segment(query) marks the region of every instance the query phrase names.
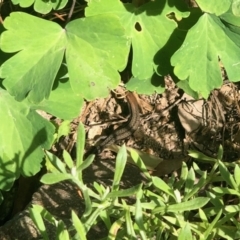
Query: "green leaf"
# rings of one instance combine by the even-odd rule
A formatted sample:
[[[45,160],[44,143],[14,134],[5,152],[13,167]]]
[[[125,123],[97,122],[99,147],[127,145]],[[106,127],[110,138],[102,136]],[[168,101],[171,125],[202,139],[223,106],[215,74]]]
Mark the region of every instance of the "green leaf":
[[[64,161],[68,167],[70,169],[74,167],[74,164],[70,154],[65,150],[63,152],[63,157]]]
[[[184,185],[186,181],[188,174],[188,168],[185,162],[183,162],[182,165],[181,171],[181,175],[179,181],[174,184],[175,188],[180,190]]]
[[[86,236],[86,232],[83,224],[74,211],[72,211],[72,218],[73,224],[81,240],[87,240]]]
[[[193,91],[189,85],[189,81],[187,80],[183,81],[178,81],[177,83],[177,87],[180,88],[187,94],[195,99],[198,99],[198,95],[197,92]]]
[[[32,16],[25,13],[21,13],[15,12],[5,19],[4,26],[7,30],[1,34],[0,43],[2,50],[6,52],[19,52],[1,65],[0,72],[0,77],[6,79],[2,82],[9,92],[16,97],[17,100],[23,100],[27,95],[30,102],[38,103],[49,97],[52,89],[54,80],[62,63],[64,53],[66,52],[66,60],[69,73],[70,83],[73,93],[74,101],[82,103],[82,98],[91,99],[98,97],[104,97],[109,93],[109,89],[115,88],[120,83],[120,76],[118,71],[125,68],[127,61],[127,56],[129,49],[129,42],[125,35],[123,26],[122,28],[119,18],[111,14],[99,15],[100,16],[79,19],[72,21],[63,29],[55,23]],[[60,96],[60,90],[55,90],[49,107],[45,106],[46,110],[52,111]],[[65,84],[59,88],[69,88],[69,85]],[[59,106],[54,112],[59,115]],[[21,28],[14,27],[21,22]],[[71,118],[63,113],[64,118]],[[66,97],[70,97],[70,90]],[[16,43],[16,35],[19,39]],[[14,65],[14,71],[11,70]],[[76,108],[74,107],[74,115]]]
[[[238,186],[234,179],[232,174],[229,171],[222,161],[219,160],[218,162],[219,164],[219,169],[222,177],[227,183],[230,187],[238,191],[239,191]]]
[[[127,160],[127,153],[125,145],[123,145],[120,149],[117,155],[116,160],[116,164],[115,168],[114,177],[112,185],[112,189],[115,190],[117,190],[119,186],[123,172],[124,171]]]
[[[109,90],[114,88],[120,83],[120,76],[117,70],[122,70],[125,68],[127,61],[127,56],[129,49],[129,44],[124,32],[124,30],[120,23],[119,18],[113,15],[107,14],[102,14],[97,16],[89,17],[85,19],[79,19],[72,21],[66,26],[66,30],[68,45],[66,52],[66,59],[68,67],[70,82],[72,88],[75,93],[79,94],[79,93],[87,99],[90,100],[96,97],[104,97],[109,94]]]
[[[121,190],[113,191],[107,194],[106,198],[112,198],[125,197],[132,196],[139,192],[141,190],[142,184],[138,184],[140,185],[137,185],[133,187],[127,189]]]
[[[223,206],[224,205],[223,200],[222,198],[218,198],[216,194],[215,193],[206,191],[207,197],[210,197],[210,200],[212,204],[213,204],[215,209],[221,209]]]
[[[148,171],[146,166],[141,158],[137,152],[133,149],[131,149],[130,152],[131,157],[134,162],[141,170],[148,179],[151,180],[151,176]]]
[[[91,0],[88,5],[85,12],[87,16],[104,15],[102,14],[111,13],[119,17],[122,24],[125,28],[126,34],[132,41],[133,55],[132,70],[133,76],[142,79],[149,79],[153,74],[153,67],[161,66],[160,74],[162,75],[169,71],[170,67],[169,59],[172,53],[179,47],[180,42],[177,37],[173,41],[169,41],[170,37],[176,29],[177,25],[174,21],[168,19],[167,14],[174,13],[176,18],[180,19],[189,15],[186,5],[180,5],[178,0],[172,4],[166,3],[163,1],[151,1],[137,8],[132,4],[128,3],[124,5],[121,1],[115,0],[110,1],[108,0],[97,1],[99,0]],[[166,44],[170,45],[166,51],[159,53],[159,49],[162,49]]]
[[[240,205],[228,205],[230,206],[225,206],[224,209],[226,212],[233,213],[238,213],[240,210]]]
[[[131,220],[131,215],[129,210],[128,208],[125,212],[126,227],[127,235],[129,236],[133,236],[131,237],[137,238],[134,230],[133,223],[132,218]]]
[[[82,191],[83,197],[84,195],[85,209],[83,215],[84,218],[88,217],[92,212],[92,204],[91,200],[89,196],[89,190],[86,186],[85,184],[81,189]]]
[[[173,189],[160,178],[156,177],[152,177],[152,181],[154,186],[158,189],[166,193],[171,196],[175,199],[176,199]]]
[[[24,8],[24,7],[28,7],[32,5],[34,2],[34,0],[12,0],[12,3],[16,5],[16,4],[20,4],[20,6]]]
[[[187,178],[185,184],[185,189],[184,193],[185,193],[184,195],[186,196],[192,189],[194,185],[195,179],[195,174],[193,168],[189,168],[191,169],[189,170]]]
[[[45,111],[61,119],[70,120],[77,117],[79,114],[84,102],[82,97],[81,97],[72,91],[69,81],[67,81],[63,83],[59,81],[57,87],[53,89],[53,90],[50,94],[49,99],[45,99],[39,104],[31,106],[31,108],[44,110]]]
[[[199,214],[200,218],[204,224],[205,223],[208,224],[208,219],[204,211],[200,208],[199,210]]]
[[[42,148],[49,149],[53,141],[54,126],[34,111],[29,110],[28,106],[24,103],[17,102],[4,90],[0,89],[0,114],[1,118],[0,131],[0,183],[0,189],[8,190],[11,186],[15,178],[18,178],[20,171],[25,176],[31,176],[35,174],[40,170],[42,161],[44,154]]]
[[[223,149],[222,145],[220,145],[218,150],[217,159],[222,160],[223,156]]]
[[[238,0],[233,0],[232,7],[232,11],[234,15],[239,17],[240,15],[240,1]]]
[[[200,0],[196,0],[197,3],[202,10],[206,12],[211,13],[218,15],[220,15],[224,13],[229,9],[231,5],[231,1],[229,0],[214,1]]]
[[[80,121],[77,132],[77,141],[76,146],[77,150],[77,154],[76,167],[77,169],[81,166],[83,162],[83,158],[85,143],[85,130],[83,125]],[[81,171],[77,172],[79,173],[79,180],[83,179],[82,178],[82,175]]]
[[[49,161],[47,166],[51,168],[48,170],[53,170],[55,172],[67,173],[65,165],[58,157],[50,152],[46,151],[45,153],[46,153],[47,160]]]
[[[232,10],[234,9],[230,8],[229,9],[227,12],[220,16],[220,18],[224,20],[226,22],[239,27],[240,25],[239,16],[236,16],[234,15]]]
[[[215,187],[211,189],[213,190],[213,191],[219,194],[223,194],[221,195],[227,194],[240,196],[240,192],[233,189],[221,187]]]
[[[165,86],[164,77],[161,77],[156,74],[150,78],[146,79],[141,79],[132,77],[128,82],[127,81],[126,87],[128,90],[133,92],[135,91],[139,94],[148,94],[148,95],[156,93],[160,94],[164,92],[165,88]]]
[[[57,141],[59,141],[59,139],[63,136],[68,136],[66,135],[70,134],[71,129],[70,124],[71,122],[68,120],[64,120],[66,121],[63,121],[60,125],[58,129],[57,137]]]
[[[59,240],[69,240],[70,238],[69,239],[69,234],[63,221],[61,220],[59,220],[56,231],[56,238],[54,239]]]
[[[29,7],[34,3],[34,9],[35,11],[40,13],[45,14],[49,13],[52,9],[58,10],[64,8],[68,1],[66,0],[47,1],[35,0],[12,0],[13,4],[18,4],[22,7],[24,8]]]
[[[212,89],[220,87],[222,83],[222,78],[218,58],[221,60],[227,72],[228,76],[231,81],[238,81],[240,77],[240,65],[238,64],[240,61],[240,49],[230,38],[225,31],[225,27],[221,21],[216,16],[208,14],[204,14],[194,26],[189,31],[183,44],[179,50],[172,56],[171,61],[172,65],[175,66],[174,73],[182,80],[188,79],[191,88],[195,91],[199,93],[206,99]],[[188,59],[188,61],[183,61],[183,59]]]
[[[205,240],[210,235],[213,229],[219,220],[222,214],[222,210],[220,210],[214,219],[209,225],[205,232],[204,231]]]
[[[27,94],[30,101],[36,103],[40,102],[45,98],[49,97],[53,84],[53,82],[60,67],[63,58],[65,41],[66,41],[64,32],[60,26],[53,22],[41,19],[22,12],[14,12],[4,20],[4,27],[8,30],[1,34],[0,43],[2,50],[9,53],[18,52],[18,53],[1,65],[0,72],[0,77],[5,79],[3,83],[11,95],[15,96],[17,100],[23,100]],[[16,27],[21,23],[21,27],[17,28]],[[18,41],[16,41],[16,36],[18,36]]]
[[[207,184],[207,174],[205,171],[204,173],[197,183],[190,188],[187,193],[186,195],[185,193],[184,200],[187,200],[192,197],[200,191],[203,187],[203,186]],[[196,179],[193,179],[193,184],[195,180]],[[186,185],[188,181],[187,179],[186,183]],[[195,178],[195,175],[194,176]]]
[[[41,182],[45,184],[54,184],[65,180],[72,179],[72,176],[70,174],[56,173],[48,173],[46,174],[41,178]]]
[[[126,222],[125,221],[124,217],[122,217],[120,218],[114,222],[109,230],[109,231],[107,239],[109,240],[113,240],[117,239],[116,236],[117,238],[117,234],[122,225]]]
[[[217,160],[213,158],[209,157],[206,155],[198,151],[192,150],[187,151],[190,153],[188,155],[198,160],[201,160],[205,162],[210,162],[215,163]]]
[[[191,240],[193,239],[191,231],[191,228],[188,222],[185,224],[185,225],[180,231],[178,238],[178,240]]]
[[[138,226],[138,230],[141,236],[141,239],[145,240],[147,239],[145,226],[144,225],[143,215],[141,203],[139,194],[137,194],[136,204],[135,219],[136,223]]]
[[[92,164],[95,158],[95,155],[91,154],[87,157],[88,158],[84,160],[77,170],[78,171],[82,171],[88,167]]]
[[[166,206],[160,207],[158,207],[153,210],[153,214],[168,212],[189,211],[200,208],[204,206],[209,202],[210,198],[204,197],[200,197],[193,199],[186,202],[183,202]]]
[[[33,205],[32,208],[29,208],[29,213],[34,223],[37,227],[40,232],[42,237],[43,237],[44,240],[49,240],[45,225],[43,221],[43,219],[41,215],[41,213],[43,210],[43,208],[41,206]]]
[[[101,211],[100,216],[100,217],[104,223],[108,230],[109,228],[110,230],[111,225],[112,225],[110,216],[109,215],[107,211],[108,210],[103,210],[105,211]],[[127,222],[127,219],[126,220]]]
[[[234,169],[234,179],[235,179],[237,186],[238,184],[238,189],[240,189],[240,169],[238,165],[236,164],[235,168]]]

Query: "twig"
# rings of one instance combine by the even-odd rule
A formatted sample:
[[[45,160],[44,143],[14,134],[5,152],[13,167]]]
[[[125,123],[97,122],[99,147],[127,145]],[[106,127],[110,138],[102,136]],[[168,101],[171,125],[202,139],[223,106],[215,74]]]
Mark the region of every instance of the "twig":
[[[66,23],[67,25],[70,20],[72,16],[75,5],[76,4],[76,0],[73,0],[73,2],[69,13]]]

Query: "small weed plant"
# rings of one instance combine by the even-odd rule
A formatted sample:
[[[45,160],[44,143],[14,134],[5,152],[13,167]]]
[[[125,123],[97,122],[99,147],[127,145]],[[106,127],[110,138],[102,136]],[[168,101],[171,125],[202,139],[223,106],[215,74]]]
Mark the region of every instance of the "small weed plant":
[[[51,172],[44,175],[41,180],[44,184],[51,184],[66,180],[74,182],[81,192],[85,203],[85,210],[81,217],[72,211],[72,227],[68,229],[62,220],[57,220],[41,206],[33,205],[30,209],[31,216],[42,235],[44,240],[49,238],[43,221],[48,221],[56,227],[57,239],[63,240],[72,239],[86,240],[87,233],[92,227],[100,222],[104,223],[109,232],[104,239],[159,239],[164,240],[171,239],[186,240],[236,239],[240,238],[239,212],[240,208],[239,200],[240,194],[240,169],[237,163],[225,163],[221,161],[222,155],[222,148],[220,148],[216,159],[208,157],[198,152],[191,151],[190,155],[200,161],[211,164],[211,170],[207,172],[201,170],[195,161],[190,169],[183,163],[180,176],[176,178],[173,174],[165,181],[156,176],[151,176],[136,152],[132,151],[131,156],[135,163],[146,177],[146,182],[127,189],[120,189],[120,181],[127,162],[127,152],[125,146],[121,148],[117,156],[114,177],[111,186],[104,186],[95,181],[91,189],[84,184],[82,177],[82,171],[92,163],[94,156],[92,155],[83,161],[84,129],[80,124],[77,147],[77,161],[73,162],[68,153],[64,151],[64,163],[51,154],[46,153],[48,164],[51,168]],[[135,200],[130,204],[125,199],[129,197]],[[227,194],[229,201],[223,201]]]

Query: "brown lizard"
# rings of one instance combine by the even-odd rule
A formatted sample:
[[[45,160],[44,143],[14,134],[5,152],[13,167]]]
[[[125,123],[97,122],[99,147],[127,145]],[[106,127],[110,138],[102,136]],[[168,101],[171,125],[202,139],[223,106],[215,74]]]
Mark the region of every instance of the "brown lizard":
[[[139,108],[138,103],[133,93],[129,92],[128,92],[126,96],[128,102],[129,108],[130,116],[127,122],[122,126],[118,128],[111,134],[107,137],[98,145],[91,148],[85,155],[86,156],[90,156],[88,155],[93,154],[101,152],[106,146],[114,143],[127,138],[131,136],[137,129],[139,125],[140,121]]]

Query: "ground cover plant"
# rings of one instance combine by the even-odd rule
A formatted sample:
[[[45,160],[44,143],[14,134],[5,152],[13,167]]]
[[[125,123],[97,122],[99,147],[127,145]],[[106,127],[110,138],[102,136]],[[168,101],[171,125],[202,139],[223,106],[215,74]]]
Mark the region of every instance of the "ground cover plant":
[[[189,170],[184,161],[179,178],[173,175],[165,182],[161,178],[150,175],[143,161],[135,151],[131,150],[131,156],[135,163],[139,167],[146,177],[146,182],[126,189],[121,189],[120,183],[127,161],[127,153],[125,145],[121,148],[116,158],[116,164],[113,182],[111,186],[105,186],[96,180],[93,184],[93,189],[84,184],[82,176],[82,170],[86,169],[93,161],[95,155],[91,155],[83,161],[84,137],[84,127],[79,125],[77,159],[75,164],[67,152],[64,153],[64,162],[47,153],[51,171],[43,176],[41,181],[46,184],[53,184],[65,180],[72,180],[81,191],[85,204],[85,210],[80,219],[72,210],[72,227],[67,228],[63,221],[55,219],[51,214],[41,206],[33,205],[29,211],[44,240],[50,239],[44,221],[50,222],[56,229],[56,239],[85,239],[88,232],[93,226],[103,221],[109,231],[105,239],[218,239],[240,239],[239,209],[240,169],[237,163],[226,163],[222,162],[223,151],[220,146],[217,158],[211,158],[195,151],[191,151],[190,155],[198,160]],[[210,164],[211,168],[209,172],[200,170],[198,163]],[[134,197],[134,204],[128,201],[127,197]],[[226,195],[232,196],[229,200],[223,200]]]
[[[221,69],[224,69],[230,82],[238,82],[240,78],[240,62],[239,29],[240,23],[239,2],[235,0],[210,1],[198,0],[192,2],[172,0],[138,1],[131,2],[114,0],[69,1],[9,1],[5,0],[0,2],[1,25],[0,32],[0,114],[1,118],[0,131],[0,188],[2,192],[9,191],[20,175],[27,177],[36,175],[45,163],[46,155],[44,150],[49,150],[61,135],[53,124],[38,114],[37,110],[45,111],[58,118],[69,121],[78,116],[85,100],[90,100],[107,96],[111,90],[117,87],[121,81],[121,73],[128,65],[132,74],[125,87],[129,90],[142,94],[164,93],[164,76],[170,74],[179,88],[195,98],[207,98],[212,90],[223,85]],[[165,187],[164,183],[161,179],[148,177],[151,185],[155,187],[158,196],[156,205],[147,204],[151,211],[157,214],[152,222],[161,220],[161,228],[153,231],[166,239],[171,239],[171,233],[175,238],[184,239],[190,236],[197,239],[215,238],[237,239],[239,226],[236,215],[239,208],[238,198],[239,192],[238,161],[229,165],[222,162],[220,148],[218,158],[209,160],[214,162],[212,171],[203,173],[195,163],[190,170],[182,169],[183,177],[177,182],[169,178],[171,189]],[[143,185],[131,189],[130,193],[139,197],[135,207],[130,207],[123,202],[118,214],[125,214],[127,220],[126,225],[127,234],[139,235],[144,239],[148,234],[148,227],[143,220],[145,208],[141,201],[146,202],[156,193],[148,192],[151,196],[145,195],[147,191]],[[96,186],[99,196],[94,195],[92,191],[88,190],[97,199],[111,196],[111,206],[115,206],[113,200],[120,196],[112,194],[101,186]],[[205,195],[200,197],[202,188],[211,183],[214,175],[221,184],[210,191],[206,188]],[[88,231],[73,213],[73,221],[77,226],[79,237]],[[81,162],[76,162],[79,174],[76,179],[81,191],[85,190],[81,182]],[[198,206],[199,210],[192,217],[192,222],[186,220],[185,211],[191,215],[192,205]],[[228,193],[237,204],[225,204],[224,200],[215,196],[224,196]],[[173,208],[170,215],[162,215],[168,200]],[[198,185],[190,191],[196,173],[200,175]],[[140,209],[136,215],[136,223],[132,223],[132,214],[136,209]],[[64,159],[70,169],[74,168],[72,161]],[[85,194],[86,206],[92,201]],[[207,159],[198,153],[195,158]],[[232,235],[232,229],[236,229],[236,235]],[[75,180],[68,173],[68,179]],[[118,191],[113,186],[112,191]],[[96,220],[91,218],[91,224]],[[120,219],[117,224],[123,224]],[[185,189],[182,196],[181,189]],[[1,193],[0,200],[4,200]]]

